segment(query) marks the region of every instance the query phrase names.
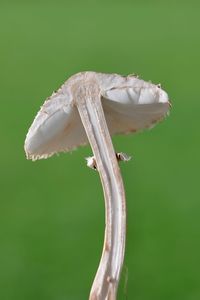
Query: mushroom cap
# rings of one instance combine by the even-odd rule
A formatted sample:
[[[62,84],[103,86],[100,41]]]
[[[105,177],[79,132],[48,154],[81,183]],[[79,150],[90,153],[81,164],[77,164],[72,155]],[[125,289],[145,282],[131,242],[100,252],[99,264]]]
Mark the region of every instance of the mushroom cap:
[[[54,92],[44,103],[34,120],[27,134],[25,142],[25,151],[28,159],[36,160],[49,157],[58,152],[64,152],[72,150],[81,145],[87,144],[88,140],[78,112],[73,94],[73,89],[75,85],[80,85],[90,81],[94,81],[98,84],[102,102],[102,104],[110,134],[126,134],[136,132],[152,126],[165,117],[169,110],[170,105],[167,93],[157,85],[142,80],[133,75],[123,76],[116,74],[107,74],[92,72],[83,72],[74,75],[67,80],[58,91]]]

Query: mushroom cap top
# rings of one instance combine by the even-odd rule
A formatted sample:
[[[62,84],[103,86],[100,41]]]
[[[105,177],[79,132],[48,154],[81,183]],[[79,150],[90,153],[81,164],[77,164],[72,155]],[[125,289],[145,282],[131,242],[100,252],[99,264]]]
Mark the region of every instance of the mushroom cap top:
[[[74,149],[81,145],[87,144],[88,140],[76,106],[76,100],[74,96],[74,88],[85,84],[95,82],[98,86],[106,121],[111,135],[115,134],[132,133],[152,126],[165,117],[169,110],[170,105],[167,93],[157,85],[142,80],[133,75],[123,76],[116,74],[107,74],[92,72],[84,72],[73,75],[65,82],[58,91],[54,92],[44,103],[34,120],[27,134],[25,142],[25,151],[28,159],[34,160],[48,157],[58,152],[65,151],[69,151]]]

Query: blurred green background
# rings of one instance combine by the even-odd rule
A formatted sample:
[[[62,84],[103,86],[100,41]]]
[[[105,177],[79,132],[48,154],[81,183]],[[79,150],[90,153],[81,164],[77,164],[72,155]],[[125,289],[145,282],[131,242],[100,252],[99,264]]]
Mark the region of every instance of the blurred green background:
[[[90,70],[123,74],[136,73],[144,79],[157,83],[161,82],[164,89],[169,93],[173,106],[170,117],[153,129],[136,135],[114,137],[115,151],[123,151],[133,156],[132,162],[121,165],[127,196],[128,220],[127,244],[125,262],[122,274],[118,299],[151,300],[193,300],[200,299],[200,245],[199,241],[200,227],[199,167],[200,157],[199,125],[200,103],[199,94],[200,44],[200,1],[79,1],[73,0],[59,1],[15,1],[0,1],[0,56],[1,116],[0,120],[1,142],[0,171],[0,299],[9,300],[66,300],[80,300],[87,299],[102,250],[104,227],[104,202],[98,174],[87,168],[84,158],[92,153],[89,146],[75,151],[71,154],[62,154],[49,159],[33,163],[25,159],[23,145],[26,133],[35,115],[43,101],[71,75],[80,71]]]

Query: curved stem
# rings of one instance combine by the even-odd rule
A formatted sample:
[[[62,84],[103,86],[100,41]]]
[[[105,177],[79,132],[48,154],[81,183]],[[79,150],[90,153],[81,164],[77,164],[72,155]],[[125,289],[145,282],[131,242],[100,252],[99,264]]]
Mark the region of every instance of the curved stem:
[[[106,217],[106,222],[104,244],[101,260],[94,280],[90,294],[90,300],[115,300],[116,298],[121,269],[123,264],[125,247],[126,225],[126,208],[124,187],[120,171],[105,118],[102,106],[100,93],[98,87],[94,82],[85,83],[76,90],[76,104],[96,161],[97,167],[103,187],[105,201]]]

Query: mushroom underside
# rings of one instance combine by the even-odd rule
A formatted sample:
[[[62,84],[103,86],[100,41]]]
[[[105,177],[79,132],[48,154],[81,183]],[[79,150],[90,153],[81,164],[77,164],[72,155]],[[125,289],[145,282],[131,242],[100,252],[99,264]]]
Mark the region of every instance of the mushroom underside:
[[[77,108],[73,107],[66,114],[66,109],[61,108],[48,117],[44,117],[45,111],[41,110],[36,117],[27,135],[25,143],[25,147],[27,158],[34,160],[39,159],[46,158],[58,152],[64,152],[73,150],[79,146],[87,144],[88,140],[79,115]],[[126,134],[133,133],[152,126],[166,115],[169,108],[169,103],[163,103],[139,104],[113,102],[115,101],[102,98],[102,105],[109,130],[111,135],[124,133]],[[39,122],[42,118],[45,120],[41,124]]]

